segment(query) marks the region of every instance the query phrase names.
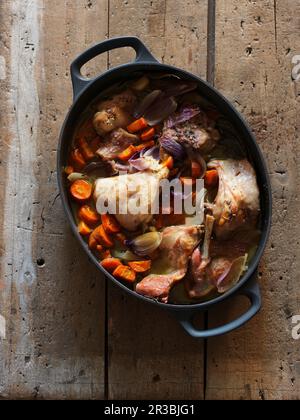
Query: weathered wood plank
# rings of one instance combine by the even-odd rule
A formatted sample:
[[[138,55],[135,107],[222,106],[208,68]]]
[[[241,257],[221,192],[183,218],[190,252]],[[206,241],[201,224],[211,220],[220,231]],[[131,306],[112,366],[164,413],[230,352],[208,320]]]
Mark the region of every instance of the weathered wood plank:
[[[1,281],[0,312],[7,320],[6,340],[0,340],[0,396],[12,398],[66,398],[83,399],[100,398],[104,397],[104,282],[79,248],[69,229],[61,207],[56,184],[56,152],[59,130],[72,99],[69,71],[70,61],[82,50],[91,43],[107,37],[107,1],[42,1],[19,0],[1,2],[1,39],[7,66],[7,78],[1,82],[6,101],[1,101],[1,137],[5,141],[1,145],[1,169],[6,188],[1,182],[3,225],[3,253],[1,259]],[[101,64],[106,68],[106,56]]]
[[[263,292],[263,312],[241,330],[228,336],[210,341],[208,347],[207,386],[206,395],[208,399],[272,399],[299,398],[300,390],[299,348],[291,334],[292,326],[291,317],[300,313],[299,259],[300,255],[298,214],[300,210],[298,197],[300,183],[299,170],[300,147],[299,142],[299,119],[300,105],[297,86],[291,79],[292,57],[300,51],[300,29],[299,24],[300,4],[299,0],[277,1],[219,0],[217,4],[216,27],[216,85],[249,119],[267,159],[272,180],[274,201],[273,231],[269,246],[260,269],[260,282]],[[233,318],[241,308],[240,304],[229,304],[226,309],[219,309],[209,318],[212,324]]]
[[[187,336],[175,320],[163,311],[140,302],[123,294],[109,285],[108,313],[109,317],[109,351],[108,364],[109,398],[140,399],[158,398],[175,399],[203,399],[203,342],[196,341]],[[158,59],[190,70],[205,77],[206,69],[207,1],[190,0],[186,1],[161,0],[151,1],[133,1],[110,0],[109,36],[131,34],[139,36],[147,45]],[[119,51],[110,55],[111,65],[129,60],[128,52]]]

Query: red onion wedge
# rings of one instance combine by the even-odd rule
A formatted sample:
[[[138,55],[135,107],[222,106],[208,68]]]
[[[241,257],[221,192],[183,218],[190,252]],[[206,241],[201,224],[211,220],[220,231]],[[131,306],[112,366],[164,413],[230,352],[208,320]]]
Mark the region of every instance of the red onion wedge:
[[[157,232],[150,232],[143,235],[139,236],[132,240],[127,240],[126,242],[126,246],[133,252],[137,255],[140,256],[148,256],[152,254],[160,245],[162,241],[162,234]]]
[[[144,157],[139,157],[137,158],[132,158],[129,160],[130,166],[139,171],[144,171],[150,168],[150,162],[143,158]]]
[[[172,139],[168,137],[162,137],[160,140],[161,147],[168,153],[172,156],[177,160],[182,160],[186,157],[186,152],[183,146]]]
[[[171,76],[172,77],[161,78],[163,79],[155,80],[153,83],[156,88],[161,90],[163,91],[165,95],[170,97],[172,96],[177,97],[182,95],[193,91],[197,89],[197,84],[196,82],[186,81],[179,79],[175,77]]]
[[[155,90],[150,93],[141,101],[137,107],[134,112],[134,117],[137,119],[143,116],[145,113],[151,106],[156,99],[160,96],[162,92],[159,90]]]
[[[150,126],[154,126],[160,123],[170,116],[170,115],[176,111],[177,107],[177,103],[173,97],[165,97],[163,94],[159,95],[150,108],[145,112],[144,117],[147,121]]]
[[[142,152],[141,156],[146,157],[151,157],[155,159],[155,160],[159,160],[160,158],[160,151],[158,146],[155,146],[151,148],[143,151]]]
[[[176,113],[175,113],[169,117],[165,124],[167,128],[172,128],[178,125],[188,121],[190,120],[201,113],[201,111],[199,107],[195,106],[184,106]]]
[[[239,281],[243,274],[247,269],[247,264],[248,256],[247,254],[243,256],[238,258],[233,261],[231,266],[227,273],[224,273],[224,276],[222,276],[218,279],[217,284],[218,292],[220,293],[224,293],[233,288]]]

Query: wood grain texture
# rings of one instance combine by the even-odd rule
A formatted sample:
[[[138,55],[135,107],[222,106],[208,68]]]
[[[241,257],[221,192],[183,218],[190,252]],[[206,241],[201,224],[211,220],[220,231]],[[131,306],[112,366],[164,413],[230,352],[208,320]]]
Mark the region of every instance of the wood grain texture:
[[[70,61],[94,40],[103,39],[107,34],[107,2],[67,1],[18,0],[1,2],[1,16],[11,16],[10,26],[1,25],[7,62],[7,78],[3,82],[6,102],[1,102],[1,114],[6,116],[1,132],[5,142],[1,156],[6,188],[1,202],[3,218],[3,243],[4,250],[1,260],[1,313],[7,320],[6,340],[0,340],[0,397],[19,398],[36,398],[83,399],[102,398],[104,394],[104,281],[79,248],[68,227],[59,199],[56,180],[56,153],[59,131],[72,98],[69,70]],[[99,25],[91,25],[96,18]],[[104,56],[103,63],[105,68],[107,62]]]
[[[108,397],[112,399],[203,399],[203,342],[196,341],[187,336],[174,319],[164,311],[131,298],[121,293],[113,287],[109,286],[108,304],[109,326],[108,344],[109,348],[108,367]],[[110,0],[109,36],[127,34],[137,35],[143,40],[157,58],[164,62],[188,69],[204,77],[206,76],[206,42],[207,20],[207,2],[191,0],[187,1],[160,0],[156,1]],[[110,66],[127,61],[131,56],[126,52],[119,51],[110,55]]]
[[[299,169],[300,147],[299,143],[300,105],[295,84],[291,79],[292,57],[300,51],[300,4],[299,0],[278,1],[218,0],[217,4],[216,25],[216,85],[238,108],[248,118],[267,159],[273,187],[274,207],[272,236],[260,269],[259,279],[263,294],[263,311],[243,329],[225,337],[209,341],[208,349],[206,398],[211,399],[279,399],[300,398],[300,377],[299,344],[292,339],[292,316],[300,313],[299,259],[300,255],[298,218],[300,207],[298,196],[300,184]],[[242,308],[240,303],[236,302],[210,316],[211,325],[233,318]]]

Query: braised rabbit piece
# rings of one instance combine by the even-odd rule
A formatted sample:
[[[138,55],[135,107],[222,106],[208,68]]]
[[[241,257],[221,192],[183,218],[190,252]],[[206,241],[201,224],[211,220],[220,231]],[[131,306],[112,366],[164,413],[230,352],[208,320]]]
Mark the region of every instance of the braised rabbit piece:
[[[240,281],[256,251],[260,238],[259,224],[260,218],[260,196],[254,168],[250,164],[243,142],[227,119],[215,106],[202,96],[197,84],[170,74],[155,73],[138,75],[135,79],[120,82],[99,93],[98,97],[86,110],[75,128],[67,165],[64,169],[69,187],[71,203],[78,229],[88,247],[105,270],[136,293],[163,303],[178,304],[191,304],[211,299],[230,290]]]
[[[213,160],[208,165],[209,168],[217,170],[219,178],[219,186],[218,193],[212,208],[214,216],[216,220],[215,228],[215,232],[218,238],[227,238],[234,232],[239,229],[251,229],[255,228],[260,209],[259,196],[259,191],[257,183],[256,176],[254,169],[246,159],[240,160],[226,159],[228,160]]]
[[[159,257],[161,260],[159,265],[163,264],[165,274],[155,274],[155,267],[153,267],[153,274],[151,274],[142,280],[137,286],[136,290],[138,293],[149,297],[158,299],[166,303],[168,302],[169,294],[174,285],[185,277],[188,267],[189,260],[193,251],[199,242],[200,240],[200,228],[194,227],[178,226],[180,227],[169,227],[164,230],[161,244],[159,248]],[[161,271],[161,267],[159,267],[157,271]]]

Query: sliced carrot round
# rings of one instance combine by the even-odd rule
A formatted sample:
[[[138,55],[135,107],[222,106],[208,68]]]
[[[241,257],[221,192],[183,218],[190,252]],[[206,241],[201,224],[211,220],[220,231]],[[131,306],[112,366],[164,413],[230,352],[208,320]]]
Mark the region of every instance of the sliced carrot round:
[[[92,232],[92,231],[86,224],[84,221],[81,221],[78,226],[78,230],[81,235],[83,236],[87,236],[91,234]]]
[[[148,123],[147,122],[144,118],[141,118],[135,121],[127,127],[127,131],[130,133],[135,133],[144,129],[148,127]]]
[[[97,247],[98,243],[95,237],[94,232],[92,232],[89,238],[88,244],[90,249],[93,250],[95,250]]]
[[[79,211],[79,218],[89,225],[93,225],[99,222],[100,221],[100,217],[96,211],[92,207],[88,205],[85,205],[81,207]]]
[[[134,283],[136,279],[136,273],[129,267],[124,265],[120,265],[114,270],[113,275],[116,278],[120,280],[125,281],[130,283]]]
[[[137,273],[144,273],[150,270],[152,263],[151,259],[147,261],[139,261],[129,262],[128,265]]]
[[[92,195],[92,184],[85,180],[76,180],[71,186],[70,191],[72,196],[76,201],[80,202],[84,202],[90,199]]]
[[[149,129],[148,129],[142,132],[141,136],[141,140],[145,142],[150,141],[155,135],[155,128],[151,128]]]
[[[121,228],[115,217],[111,215],[107,214],[103,214],[101,217],[102,223],[104,228],[107,233],[112,234],[119,233],[121,230]]]
[[[96,240],[98,243],[99,244],[107,248],[112,248],[114,244],[114,243],[111,238],[107,233],[104,228],[103,225],[98,226],[93,232],[93,235]]]
[[[108,272],[113,273],[116,269],[118,266],[122,265],[121,261],[119,259],[115,258],[105,258],[101,263],[102,267],[108,271]]]
[[[74,166],[77,170],[81,170],[86,164],[86,162],[82,154],[79,149],[76,149],[72,151],[71,156],[71,160],[72,166]]]

